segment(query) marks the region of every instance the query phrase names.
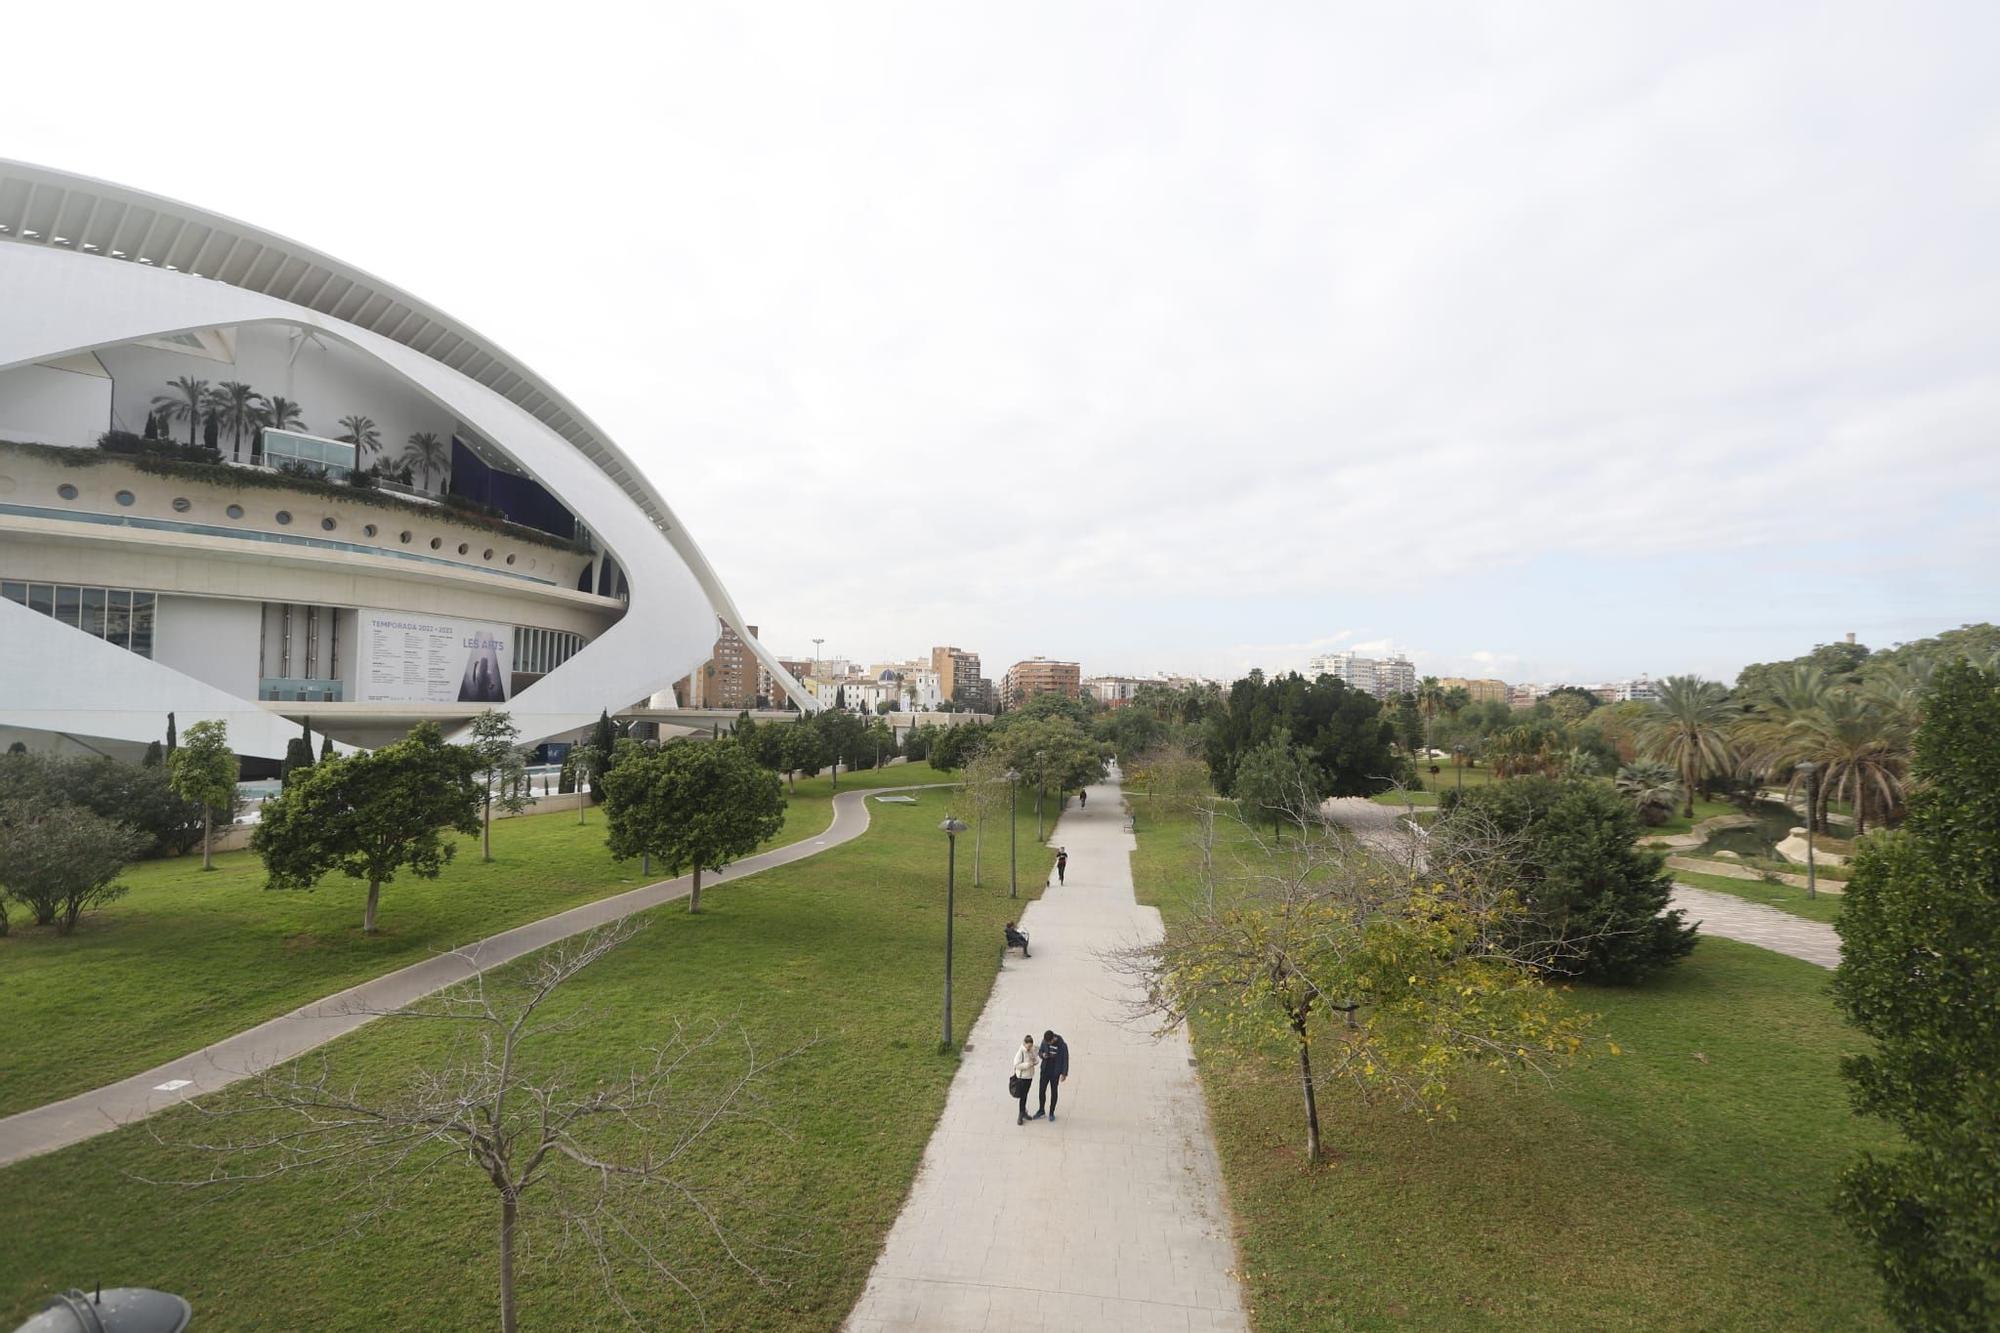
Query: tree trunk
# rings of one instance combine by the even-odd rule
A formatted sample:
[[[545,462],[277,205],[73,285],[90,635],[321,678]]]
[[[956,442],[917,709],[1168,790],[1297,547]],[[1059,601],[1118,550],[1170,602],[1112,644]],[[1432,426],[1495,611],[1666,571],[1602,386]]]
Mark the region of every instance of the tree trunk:
[[[490,781],[483,804],[482,857],[484,862],[490,863],[492,859],[490,844],[491,822],[491,794]]]
[[[983,812],[975,813],[975,849],[973,871],[973,887],[980,887],[981,881],[980,875],[984,817]]]
[[[376,932],[377,913],[380,881],[370,879],[364,918],[364,934],[372,934]]]
[[[1301,1080],[1307,1128],[1307,1161],[1318,1162],[1321,1156],[1321,1138],[1314,1083],[1310,1058],[1309,1038],[1303,1022],[1295,1021],[1293,1025],[1297,1039]]]
[[[500,1233],[500,1292],[502,1333],[515,1333],[517,1328],[514,1283],[514,1235],[517,1216],[517,1200],[512,1193],[503,1191]]]
[[[689,901],[689,914],[698,913],[700,909],[700,902],[702,867],[698,862],[693,868],[691,889]]]
[[[1694,766],[1690,764],[1683,770],[1683,779],[1685,799],[1684,817],[1692,820],[1694,813],[1694,798],[1696,779]]]
[[[578,799],[579,826],[583,826],[586,822],[586,814],[588,795],[583,784],[579,781],[576,794]]]
[[[210,807],[204,806],[203,841],[203,870],[210,870],[214,868],[212,862],[212,811]]]
[[[1855,794],[1853,806],[1854,822],[1851,836],[1859,838],[1865,831],[1865,805],[1867,794],[1866,781],[1857,775],[1855,783]]]

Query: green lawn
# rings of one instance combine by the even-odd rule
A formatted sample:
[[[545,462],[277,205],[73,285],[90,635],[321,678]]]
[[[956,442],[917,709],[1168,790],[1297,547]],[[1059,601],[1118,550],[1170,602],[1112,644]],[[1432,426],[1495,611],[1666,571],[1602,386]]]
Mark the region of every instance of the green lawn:
[[[763,1118],[730,1125],[694,1153],[695,1184],[711,1193],[738,1247],[774,1280],[766,1289],[731,1267],[687,1218],[640,1231],[678,1261],[714,1329],[832,1329],[846,1315],[905,1196],[958,1061],[937,1053],[944,860],[945,792],[925,792],[913,806],[875,805],[871,833],[814,859],[708,889],[699,918],[672,904],[649,914],[651,928],[570,985],[560,999],[592,1016],[562,1041],[559,1057],[586,1077],[630,1068],[674,1021],[738,1024],[763,1052],[778,1052],[814,1036],[819,1043],[762,1084]],[[171,1145],[207,1128],[185,1109],[0,1172],[0,1327],[27,1315],[45,1292],[92,1282],[164,1286],[192,1300],[200,1328],[464,1328],[494,1325],[495,1206],[491,1187],[455,1160],[411,1186],[399,1209],[356,1236],[342,1230],[352,1211],[325,1180],[290,1175],[223,1195],[139,1183],[201,1168]],[[590,1263],[561,1251],[530,1195],[521,1294],[523,1328],[622,1327]],[[976,891],[959,879],[955,1032],[963,1041],[990,990],[1000,955],[1000,924],[1018,911],[1001,874]],[[431,1028],[379,1023],[325,1048],[339,1077],[377,1084],[409,1069],[431,1049]],[[695,1327],[694,1306],[668,1288],[625,1269],[619,1279],[640,1328]],[[1040,893],[1050,854],[1022,838],[1023,900]],[[698,1080],[724,1076],[727,1059],[702,1067]]]
[[[1254,1325],[1265,1332],[1356,1328],[1637,1328],[1793,1329],[1884,1328],[1875,1277],[1828,1207],[1837,1169],[1860,1149],[1886,1144],[1887,1132],[1851,1114],[1837,1072],[1838,1057],[1861,1046],[1830,1005],[1825,970],[1732,941],[1704,937],[1692,958],[1644,989],[1581,988],[1576,995],[1625,1052],[1600,1056],[1552,1084],[1512,1084],[1481,1073],[1465,1080],[1456,1120],[1431,1124],[1333,1087],[1321,1094],[1322,1123],[1335,1158],[1316,1170],[1303,1164],[1301,1109],[1288,1055],[1229,1045],[1216,1022],[1198,1019],[1193,1034],[1233,1209]],[[1142,822],[1136,869],[1141,895],[1161,904],[1171,922],[1194,878],[1185,825]]]
[[[1675,880],[1702,889],[1725,893],[1753,902],[1770,906],[1797,916],[1830,924],[1838,918],[1843,900],[1840,895],[1824,893],[1808,900],[1805,888],[1674,869],[1669,871]]]
[[[19,925],[0,941],[0,1029],[7,1037],[0,1069],[0,1114],[11,1113],[94,1087],[191,1051],[326,994],[504,929],[651,882],[637,861],[616,863],[606,853],[604,814],[592,808],[581,828],[573,811],[495,821],[492,864],[480,863],[478,839],[462,839],[459,855],[436,881],[405,878],[384,888],[379,933],[371,939],[359,931],[365,886],[336,874],[311,893],[266,892],[261,862],[249,851],[219,855],[215,872],[202,872],[198,856],[140,863],[127,870],[128,896],[86,917],[72,937]],[[800,780],[774,847],[820,833],[832,819],[830,779]],[[842,787],[930,783],[949,779],[916,763],[841,775]]]
[[[1642,830],[1642,839],[1690,833],[1695,824],[1717,816],[1739,814],[1740,810],[1731,803],[1697,797],[1694,803],[1694,814],[1691,819],[1683,815],[1681,806],[1677,805],[1668,819],[1660,825],[1647,827]]]

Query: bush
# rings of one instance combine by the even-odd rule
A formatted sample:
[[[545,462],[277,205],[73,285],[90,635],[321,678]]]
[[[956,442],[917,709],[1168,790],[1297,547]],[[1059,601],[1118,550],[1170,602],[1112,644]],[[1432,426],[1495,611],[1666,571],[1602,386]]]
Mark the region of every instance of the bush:
[[[128,764],[106,757],[65,757],[22,752],[0,756],[0,800],[32,798],[43,795],[80,806],[99,816],[129,826],[146,838],[137,856],[177,855],[200,843],[201,811],[172,792],[165,767]]]
[[[1691,952],[1696,932],[1680,911],[1666,911],[1672,888],[1661,854],[1636,848],[1639,820],[1630,802],[1602,783],[1530,776],[1441,796],[1442,817],[1432,832],[1432,854],[1462,864],[1492,883],[1519,893],[1528,911],[1514,945],[1527,951],[1545,972],[1581,980],[1625,984],[1637,982]]]
[[[127,890],[115,881],[124,867],[146,844],[146,836],[123,824],[99,816],[83,807],[43,794],[0,802],[0,890],[31,909],[38,925],[54,924],[59,934],[71,934],[82,912],[120,897]]]
[[[222,466],[222,456],[219,450],[211,446],[191,446],[168,439],[150,439],[123,431],[107,431],[99,437],[98,446],[101,451],[132,457],[204,465]]]

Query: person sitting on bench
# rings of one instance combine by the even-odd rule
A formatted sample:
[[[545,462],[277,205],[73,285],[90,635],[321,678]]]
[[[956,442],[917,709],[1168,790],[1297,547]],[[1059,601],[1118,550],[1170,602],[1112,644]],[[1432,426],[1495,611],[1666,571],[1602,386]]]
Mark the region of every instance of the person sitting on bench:
[[[1010,921],[1004,926],[1005,946],[1003,950],[1020,947],[1024,959],[1030,957],[1029,950],[1029,936],[1017,928],[1015,923]]]

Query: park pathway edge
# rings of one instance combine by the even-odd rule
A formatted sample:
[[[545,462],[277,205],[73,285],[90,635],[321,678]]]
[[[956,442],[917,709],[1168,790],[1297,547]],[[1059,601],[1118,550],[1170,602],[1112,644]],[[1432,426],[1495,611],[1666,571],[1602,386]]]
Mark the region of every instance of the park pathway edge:
[[[272,1066],[294,1058],[374,1021],[378,1011],[396,1009],[549,945],[687,896],[692,876],[681,876],[606,897],[524,924],[368,980],[306,1004],[188,1054],[96,1089],[0,1118],[0,1167],[66,1147],[143,1119],[189,1099],[212,1093]],[[868,797],[953,783],[861,788],[834,794],[832,820],[823,832],[739,860],[726,869],[730,883],[768,869],[801,861],[861,836],[869,829]],[[712,889],[723,881],[713,870],[706,886]]]
[[[849,1333],[1074,1330],[1192,1333],[1248,1329],[1217,1153],[1184,1029],[1159,1040],[1125,1020],[1135,984],[1110,968],[1108,952],[1159,939],[1164,929],[1158,909],[1137,905],[1119,787],[1113,779],[1090,789],[1088,807],[1062,813],[1049,841],[1070,851],[1067,884],[1048,887],[1020,918],[1032,941],[1032,958],[1009,954],[974,1026],[917,1176],[845,1327]],[[1067,1038],[1073,1073],[1062,1089],[1059,1118],[1019,1125],[1005,1085],[1019,1038],[1052,1028]]]

